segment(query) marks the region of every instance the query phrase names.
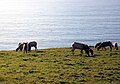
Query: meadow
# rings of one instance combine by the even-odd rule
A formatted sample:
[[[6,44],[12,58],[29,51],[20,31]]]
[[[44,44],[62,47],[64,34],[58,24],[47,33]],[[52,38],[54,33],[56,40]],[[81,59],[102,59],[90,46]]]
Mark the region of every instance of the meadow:
[[[80,54],[79,50],[77,50],[75,51],[75,55],[73,56],[70,48],[51,48],[49,49],[41,49],[37,51],[32,50],[32,51],[26,54],[25,54],[22,52],[9,51],[0,51],[0,83],[5,84],[50,84],[120,84],[120,48],[119,50],[115,50],[113,49],[110,53],[110,50],[103,50],[97,51],[97,50],[93,48],[94,52],[94,55],[92,56],[86,56],[88,55],[84,53],[83,56],[80,56]]]

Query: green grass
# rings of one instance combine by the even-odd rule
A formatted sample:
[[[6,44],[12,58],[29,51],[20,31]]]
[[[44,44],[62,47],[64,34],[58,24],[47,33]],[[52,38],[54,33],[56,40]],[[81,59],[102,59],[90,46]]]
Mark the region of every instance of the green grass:
[[[108,50],[104,51],[96,51],[96,49],[94,49],[94,55],[88,57],[84,52],[83,56],[80,56],[79,54],[79,50],[76,50],[75,52],[75,56],[72,55],[71,50],[70,48],[52,48],[50,49],[45,49],[37,51],[38,52],[33,51],[26,54],[23,54],[23,52],[7,51],[0,51],[0,83],[5,84],[15,84],[13,83],[22,84],[31,84],[29,83],[36,84],[61,84],[120,84],[120,50],[117,51],[113,49],[112,53]]]

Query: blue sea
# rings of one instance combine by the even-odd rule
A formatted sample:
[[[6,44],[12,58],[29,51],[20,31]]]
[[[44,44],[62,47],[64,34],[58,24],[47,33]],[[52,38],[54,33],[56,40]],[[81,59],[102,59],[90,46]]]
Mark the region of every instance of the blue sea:
[[[119,45],[120,43],[120,0],[10,0],[6,1],[2,0],[0,4],[0,50],[14,50],[16,49],[19,42],[24,42],[37,41],[39,50],[40,49],[47,48],[70,47],[73,41],[85,43],[92,46],[96,44],[96,42],[111,40],[114,44],[114,42],[118,42]]]

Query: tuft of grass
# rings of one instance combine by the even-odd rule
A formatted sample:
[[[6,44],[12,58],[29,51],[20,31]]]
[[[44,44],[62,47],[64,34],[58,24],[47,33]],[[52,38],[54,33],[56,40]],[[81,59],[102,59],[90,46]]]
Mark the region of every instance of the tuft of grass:
[[[73,56],[70,48],[52,48],[48,49],[45,49],[39,50],[35,52],[34,50],[25,54],[23,52],[7,51],[0,51],[0,83],[11,83],[9,84],[17,83],[24,83],[26,84],[31,83],[35,83],[39,84],[43,83],[52,84],[56,83],[57,84],[79,84],[83,83],[88,84],[119,84],[120,82],[120,50],[114,50],[110,52],[109,50],[103,51],[97,51],[97,50],[93,48],[94,52],[94,55],[92,56],[88,56],[84,53],[81,57],[80,52],[81,51],[77,50],[75,51],[75,55]]]

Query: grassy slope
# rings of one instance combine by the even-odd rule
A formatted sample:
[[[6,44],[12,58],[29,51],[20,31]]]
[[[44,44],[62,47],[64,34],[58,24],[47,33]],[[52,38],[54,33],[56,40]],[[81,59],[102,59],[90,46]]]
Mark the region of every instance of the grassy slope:
[[[34,51],[24,54],[22,52],[8,51],[0,51],[0,83],[27,83],[25,84],[32,83],[50,83],[54,84],[55,83],[59,84],[61,83],[65,83],[69,84],[69,83],[73,84],[76,83],[97,84],[97,83],[102,84],[109,84],[109,83],[113,84],[120,83],[120,50],[118,51],[113,50],[111,53],[109,50],[105,51],[96,51],[94,48],[94,56],[87,57],[86,53],[82,56],[79,55],[79,50],[76,50],[75,52],[75,56],[72,56],[71,50],[68,48],[55,48],[53,49],[44,49],[36,52]]]

